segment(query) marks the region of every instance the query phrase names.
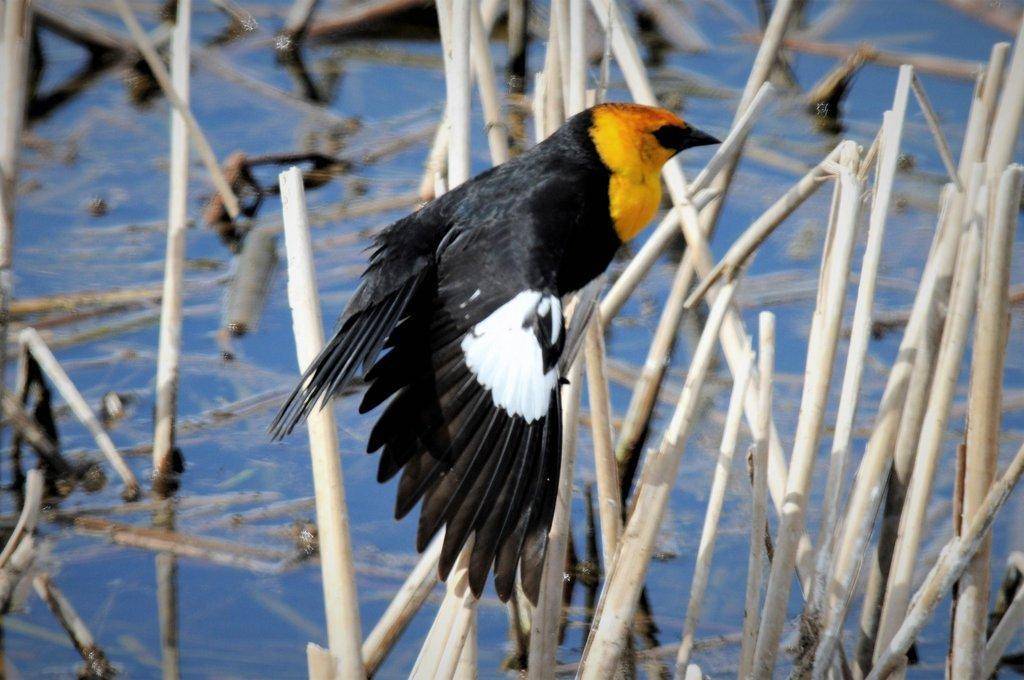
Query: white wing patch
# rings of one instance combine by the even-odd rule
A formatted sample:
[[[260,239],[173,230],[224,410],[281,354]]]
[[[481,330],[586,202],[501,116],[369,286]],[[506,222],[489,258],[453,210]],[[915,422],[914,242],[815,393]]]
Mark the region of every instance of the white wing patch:
[[[562,324],[560,300],[555,296],[531,290],[521,292],[472,328],[460,344],[467,366],[480,384],[490,391],[495,405],[530,422],[544,417],[547,413],[552,391],[557,383],[557,367],[544,372],[542,349],[531,327],[524,327],[524,321],[538,313],[545,315],[550,311],[552,327],[552,338],[557,340]]]

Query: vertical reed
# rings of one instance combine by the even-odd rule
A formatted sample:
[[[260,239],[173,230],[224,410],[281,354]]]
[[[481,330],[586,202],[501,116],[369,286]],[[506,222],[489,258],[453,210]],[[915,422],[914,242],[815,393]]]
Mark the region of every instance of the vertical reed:
[[[798,548],[804,525],[811,479],[823,422],[842,317],[859,212],[861,186],[856,176],[859,160],[855,145],[848,141],[840,153],[839,174],[839,192],[834,230],[827,234],[818,299],[808,342],[806,373],[788,479],[767,589],[752,669],[755,675],[772,675],[785,618],[793,570],[796,565]]]
[[[879,141],[880,150],[869,218],[868,238],[862,263],[847,360],[831,449],[830,461],[823,503],[810,616],[817,617],[834,553],[842,482],[851,445],[853,424],[859,397],[861,378],[870,335],[876,281],[906,114],[910,86],[914,76],[912,66],[900,68],[892,109],[884,114]],[[822,626],[819,618],[812,624],[816,631]]]
[[[18,164],[27,93],[26,86],[28,55],[30,40],[31,11],[29,0],[6,0],[3,10],[0,49],[0,89],[4,100],[0,108],[0,393],[5,389],[5,369],[7,362],[9,310],[12,293],[12,260]]]
[[[189,161],[188,130],[183,115],[173,108],[171,112],[170,190],[169,194],[167,238],[158,348],[155,408],[154,416],[153,467],[154,483],[159,484],[161,479],[171,472],[172,455],[174,446],[181,342],[183,274],[186,248]],[[172,39],[171,74],[173,88],[179,99],[187,106],[189,98],[191,0],[178,0]]]
[[[738,677],[743,680],[749,676],[753,665],[760,611],[763,576],[766,559],[764,539],[767,529],[767,474],[770,424],[772,417],[772,401],[775,355],[775,316],[769,312],[762,312],[759,316],[759,344],[758,359],[759,363],[758,406],[757,420],[759,433],[755,442],[752,461],[753,475],[749,553]]]
[[[926,513],[945,430],[966,344],[970,324],[977,298],[977,282],[984,217],[978,207],[985,204],[986,189],[979,186],[984,170],[979,163],[972,174],[970,192],[976,196],[967,230],[962,236],[948,312],[936,361],[935,373],[929,398],[900,525],[900,538],[895,547],[875,647],[875,657],[889,642],[906,613],[918,549],[926,524]]]
[[[312,411],[307,419],[315,496],[322,582],[326,614],[329,651],[332,656],[336,677],[358,679],[366,676],[360,654],[361,627],[346,503],[333,410],[329,401],[321,409]],[[293,318],[293,326],[300,374],[314,360],[325,343],[314,269],[302,174],[298,168],[293,167],[279,175],[288,269],[288,296]]]
[[[723,286],[715,301],[695,351],[679,401],[657,451],[649,456],[645,462],[637,490],[635,503],[619,543],[615,558],[610,567],[595,617],[595,622],[581,661],[579,678],[610,678],[622,652],[654,547],[654,543],[675,479],[689,433],[695,422],[699,394],[716,348],[718,335],[735,291],[735,281],[730,281]]]
[[[683,632],[676,659],[676,677],[684,676],[690,662],[696,629],[700,617],[705,591],[707,586],[725,493],[733,463],[743,412],[743,402],[750,380],[754,359],[752,351],[733,382],[723,432],[696,559],[696,563],[684,623]]]

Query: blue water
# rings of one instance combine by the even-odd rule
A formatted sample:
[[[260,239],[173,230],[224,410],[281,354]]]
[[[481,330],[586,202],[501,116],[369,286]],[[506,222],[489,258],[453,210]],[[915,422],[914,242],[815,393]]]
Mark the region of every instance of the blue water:
[[[124,85],[125,69],[113,68],[70,101],[30,128],[23,158],[15,258],[15,293],[22,297],[158,283],[161,279],[167,194],[168,108],[159,96],[141,108],[131,103]],[[307,562],[273,576],[181,558],[177,578],[182,676],[196,678],[306,677],[305,643],[325,644],[319,566]],[[161,652],[154,554],[75,534],[61,524],[45,523],[41,530],[47,550],[44,562],[114,664],[128,677],[157,677]],[[225,287],[206,283],[191,288],[187,297],[179,410],[182,420],[295,381],[295,359],[282,265],[274,280],[259,330],[233,342],[234,361],[225,361],[217,342]],[[388,54],[439,57],[436,41],[382,38],[309,46],[303,53],[314,80],[341,71],[326,108],[360,124],[340,149],[366,149],[437,119],[444,96],[444,76],[437,66],[378,62],[345,47],[370,47]],[[304,434],[273,445],[264,434],[272,406],[245,417],[185,433],[178,439],[188,465],[179,497],[262,491],[278,501],[310,496],[312,486]],[[374,482],[376,461],[362,452],[371,422],[357,415],[354,398],[337,402],[343,465],[356,552],[363,630],[368,633],[413,562],[414,520],[392,521],[393,483],[381,488]],[[198,59],[192,74],[192,108],[220,159],[237,150],[256,154],[329,148],[323,122],[219,76]],[[707,417],[690,437],[684,462],[648,579],[660,644],[678,642],[721,425]],[[992,42],[1011,38],[936,1],[901,2],[861,1],[826,39],[975,60],[986,60]],[[153,323],[58,350],[57,355],[92,405],[111,389],[132,396],[129,415],[110,432],[115,442],[126,449],[150,439],[157,328]],[[896,193],[917,200],[890,215],[878,308],[898,309],[909,305],[935,223],[935,211],[913,206],[935,204],[943,171],[921,113],[912,102],[903,147],[917,168],[898,177]],[[734,634],[741,629],[747,544],[748,497],[739,465],[729,490],[699,637]],[[826,188],[795,213],[764,246],[750,268],[741,303],[771,291],[762,275],[784,272],[814,288],[830,191]],[[3,622],[6,663],[23,677],[69,677],[79,658],[41,601],[32,594]],[[342,206],[416,190],[428,144],[423,142],[373,165],[362,166],[307,195],[312,218]],[[738,93],[750,68],[754,47],[737,39],[737,27],[704,3],[688,3],[713,48],[701,56],[666,52],[659,76],[686,70]],[[769,305],[778,318],[776,417],[787,451],[791,445],[814,293]],[[742,161],[711,249],[718,255],[797,176],[749,157]],[[641,364],[669,282],[676,251],[640,287],[608,334],[608,354],[617,361]],[[258,30],[222,47],[210,48],[239,71],[286,91],[297,87],[275,58],[272,39],[290,3],[277,0],[253,5]],[[808,165],[840,141],[816,128],[796,96],[786,96],[755,126],[754,141]],[[237,529],[210,525],[211,520],[264,505],[270,499],[222,508],[213,516],[183,509],[177,518],[177,530],[293,552],[290,526],[314,519],[311,508]],[[232,254],[200,218],[212,187],[195,156],[190,186],[189,279],[203,283],[232,270]],[[845,104],[846,136],[867,147],[891,99],[897,70],[869,64],[857,75]],[[320,247],[316,254],[325,319],[336,317],[355,285],[363,241],[336,248]],[[958,153],[973,83],[921,74],[954,151]],[[489,589],[479,612],[480,676],[497,677],[509,649],[505,611]],[[868,428],[900,335],[896,331],[871,344],[858,424]],[[925,554],[948,537],[953,451],[964,421],[957,415],[952,420]],[[436,596],[413,621],[378,676],[402,677],[409,671],[439,600]],[[82,50],[44,32],[44,91],[62,81],[85,63]],[[1008,552],[1024,545],[1020,493],[996,523],[992,571],[998,584]],[[705,130],[725,134],[736,99],[683,95],[685,117]],[[910,674],[931,678],[940,672],[946,649],[948,609],[944,606],[920,638],[923,664]],[[402,209],[318,225],[313,243],[385,224],[403,214]],[[584,545],[583,483],[593,480],[589,433],[582,427],[574,516],[577,551]],[[577,588],[559,661],[577,660],[585,634],[582,590]],[[1007,390],[1024,388],[1021,317],[1014,313],[1007,359]],[[733,644],[697,654],[694,660],[713,677],[734,674],[738,648]],[[225,16],[205,2],[194,16],[194,44],[203,45],[224,29]],[[792,54],[796,80],[807,89],[836,63],[831,58]],[[675,385],[681,383],[695,339],[693,319],[687,321],[672,366]],[[65,449],[96,449],[86,430],[66,416],[59,424]],[[110,470],[111,483],[91,498],[79,490],[62,505],[116,505],[119,486]],[[708,412],[723,412],[730,380],[720,366],[708,391]],[[1019,446],[1024,432],[1020,411],[1004,417],[1003,458]],[[826,460],[817,468],[809,529],[815,531]],[[474,168],[487,168],[486,140],[480,124],[474,136]],[[629,386],[612,384],[612,409],[621,416],[629,402]],[[259,224],[278,223],[280,204],[270,196],[260,211]],[[683,160],[692,177],[711,151],[697,149]],[[109,317],[55,330],[57,338],[110,321]],[[649,443],[653,445],[672,408],[661,403]],[[129,460],[140,480],[150,477],[149,457]],[[86,205],[98,197],[110,208],[104,216],[90,216]],[[530,70],[541,67],[544,46],[531,45]],[[761,307],[747,304],[742,316],[752,330]],[[726,0],[756,24],[752,3]],[[122,32],[117,17],[92,10],[93,17]],[[147,526],[152,518],[140,513],[115,519]],[[1021,247],[1016,245],[1014,283],[1022,280]],[[611,98],[627,97],[614,70]],[[502,68],[505,45],[494,43],[495,62]],[[139,14],[148,28],[156,25],[148,7]],[[811,3],[811,18],[829,5]],[[966,374],[956,404],[966,399]]]

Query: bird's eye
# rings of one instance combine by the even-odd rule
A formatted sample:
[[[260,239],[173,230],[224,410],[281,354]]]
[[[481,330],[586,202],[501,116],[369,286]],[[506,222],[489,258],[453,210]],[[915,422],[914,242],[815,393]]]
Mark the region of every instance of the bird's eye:
[[[665,148],[677,151],[684,149],[687,145],[687,130],[681,126],[669,124],[662,126],[655,130],[653,134],[660,145]]]

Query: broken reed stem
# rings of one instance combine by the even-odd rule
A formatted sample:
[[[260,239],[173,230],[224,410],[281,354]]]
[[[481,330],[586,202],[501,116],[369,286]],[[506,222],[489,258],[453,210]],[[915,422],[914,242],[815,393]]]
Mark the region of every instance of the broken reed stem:
[[[1008,292],[1012,250],[1021,195],[1021,165],[1009,167],[1002,173],[989,228],[985,230],[970,374],[962,521],[968,523],[977,511],[995,477],[998,457],[1003,377],[1006,347]],[[991,537],[984,540],[959,582],[953,634],[951,672],[955,678],[972,673],[984,661],[988,607]]]
[[[763,311],[759,316],[759,349],[758,353],[759,371],[757,424],[759,433],[754,444],[752,461],[753,475],[751,522],[744,614],[738,678],[744,680],[748,677],[753,663],[758,629],[764,567],[767,558],[764,539],[767,531],[767,474],[770,424],[772,419],[772,405],[775,353],[775,336],[776,322],[774,314]]]
[[[861,185],[855,176],[860,163],[857,148],[853,142],[844,142],[840,154],[840,162],[837,168],[839,192],[835,209],[835,224],[826,237],[818,299],[808,342],[807,366],[785,496],[766,593],[752,670],[758,676],[772,674],[786,615],[786,610],[800,539],[803,533],[812,473],[822,429],[836,350],[842,323],[842,316],[859,213]]]
[[[438,12],[445,11],[446,4],[450,9],[449,18],[449,42],[445,62],[447,110],[449,114],[448,185],[449,190],[468,180],[471,174],[470,147],[471,88],[470,80],[471,4],[474,0],[448,0],[438,5]]]
[[[558,494],[552,523],[548,535],[548,542],[537,604],[532,613],[529,650],[528,675],[529,680],[538,680],[546,678],[556,663],[564,578],[565,557],[571,531],[571,506],[574,465],[577,447],[577,429],[582,377],[582,357],[578,357],[566,377],[570,381],[562,395],[562,457],[560,465]]]
[[[1017,590],[994,630],[988,638],[985,648],[981,666],[980,678],[991,678],[998,668],[1005,651],[1024,621],[1024,588],[1018,584]],[[1008,563],[1020,574],[1024,574],[1024,554],[1016,551],[1009,556]]]
[[[505,162],[509,158],[507,133],[507,125],[501,111],[501,100],[498,94],[493,68],[487,69],[486,60],[490,60],[489,37],[498,18],[496,3],[483,0],[480,9],[481,40],[473,36],[472,69],[471,76],[478,78],[478,90],[488,132],[488,140],[493,164]],[[420,200],[427,201],[439,195],[434,188],[435,174],[447,172],[447,158],[450,136],[448,106],[447,102],[435,132],[424,168],[419,190]],[[439,11],[438,19],[442,48],[447,59],[448,23],[447,12]],[[471,16],[474,25],[476,20]]]
[[[309,414],[307,421],[309,434],[321,563],[322,582],[330,653],[334,658],[338,677],[359,679],[365,676],[360,655],[361,629],[345,494],[339,456],[336,427],[332,406],[330,401]],[[302,374],[323,347],[324,339],[318,291],[316,285],[302,174],[299,168],[293,167],[279,175],[288,270],[288,298],[292,313],[299,370]]]
[[[153,464],[154,484],[159,485],[162,478],[171,472],[174,443],[181,340],[183,279],[186,248],[189,159],[187,125],[181,113],[171,109],[170,178],[167,237],[159,335],[154,419]],[[178,0],[172,37],[171,60],[172,87],[178,97],[187,107],[189,100],[191,0]]]
[[[722,287],[714,303],[694,353],[679,401],[657,451],[649,455],[644,464],[637,487],[635,503],[620,541],[598,604],[595,621],[582,658],[578,678],[610,678],[626,645],[626,640],[653,551],[655,541],[691,428],[695,423],[700,391],[715,353],[718,336],[735,292],[736,282],[731,280]]]
[[[700,618],[704,595],[707,586],[725,493],[733,463],[743,412],[743,403],[749,383],[754,361],[754,355],[751,351],[733,383],[706,512],[702,530],[684,623],[683,632],[676,659],[676,678],[684,677],[693,651],[696,628]]]
[[[93,678],[114,678],[115,671],[103,652],[96,644],[87,626],[64,595],[53,582],[49,574],[42,572],[33,577],[33,586],[37,594],[47,605],[55,617],[67,633],[85,663],[84,677]]]
[[[134,474],[125,462],[121,455],[87,403],[35,329],[30,327],[22,330],[19,340],[27,346],[43,371],[66,401],[78,420],[89,430],[100,449],[123,481],[122,497],[126,500],[134,500],[139,495],[139,484]]]
[[[991,527],[998,513],[1024,473],[1024,445],[1017,452],[1002,476],[992,485],[978,511],[961,536],[950,539],[943,548],[937,560],[914,595],[908,612],[890,643],[881,653],[866,680],[881,680],[905,661],[905,655],[941,600],[960,577]]]
[[[914,459],[914,466],[900,522],[899,540],[895,544],[875,645],[875,656],[885,648],[904,618],[912,590],[918,550],[927,522],[927,510],[949,417],[949,409],[954,395],[969,332],[970,324],[977,298],[977,283],[984,216],[975,208],[966,232],[962,235],[949,307],[935,364],[935,371]],[[983,169],[978,164],[972,174],[972,186],[979,184]],[[984,205],[986,192],[983,188],[977,192],[976,205]]]
[[[867,241],[862,261],[846,364],[832,443],[819,532],[817,560],[811,602],[811,616],[818,616],[827,576],[830,570],[847,461],[849,456],[863,370],[870,337],[876,283],[907,108],[909,86],[913,76],[912,67],[903,67],[900,71],[892,109],[884,113],[879,145],[880,152],[870,211]]]
[[[239,202],[218,163],[212,148],[186,103],[178,96],[171,78],[158,53],[125,0],[114,0],[115,5],[146,63],[171,106],[180,113],[188,129],[190,140],[195,144],[196,150],[205,166],[229,216],[236,220],[240,214]]]
[[[6,0],[3,10],[0,49],[0,90],[3,94],[3,103],[0,107],[0,392],[5,389],[5,370],[7,359],[9,312],[13,284],[11,272],[15,213],[17,198],[17,174],[27,93],[28,56],[31,39],[31,11],[29,0]]]
[[[282,34],[292,41],[298,41],[302,39],[311,20],[314,12],[320,0],[295,0],[287,15]]]
[[[567,118],[586,109],[587,64],[586,59],[585,31],[587,4],[586,0],[568,0],[568,31],[567,35],[569,56],[567,77],[568,95],[566,102],[566,114]]]
[[[437,582],[437,570],[444,534],[443,530],[434,538],[393,598],[373,629],[366,637],[361,648],[367,677],[374,675],[398,639],[434,589]]]
[[[584,350],[585,356],[595,469],[598,491],[598,513],[600,520],[602,559],[606,569],[611,563],[621,531],[622,513],[618,470],[612,440],[611,410],[608,383],[604,368],[605,350],[603,331],[604,326],[598,309],[587,326]]]

